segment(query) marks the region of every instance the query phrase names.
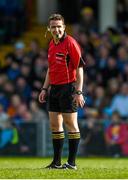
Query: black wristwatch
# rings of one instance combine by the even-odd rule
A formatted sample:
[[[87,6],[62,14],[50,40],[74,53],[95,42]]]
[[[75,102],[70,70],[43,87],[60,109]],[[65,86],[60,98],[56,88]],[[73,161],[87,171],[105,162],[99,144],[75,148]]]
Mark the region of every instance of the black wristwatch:
[[[78,95],[79,95],[83,94],[83,92],[79,90],[74,93]]]
[[[41,90],[43,90],[47,92],[49,90],[46,88],[41,88]]]

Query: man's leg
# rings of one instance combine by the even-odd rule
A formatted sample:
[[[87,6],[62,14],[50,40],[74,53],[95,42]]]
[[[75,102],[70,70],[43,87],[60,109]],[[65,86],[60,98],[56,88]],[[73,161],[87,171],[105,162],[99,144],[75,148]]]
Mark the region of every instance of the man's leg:
[[[75,113],[63,113],[63,116],[64,122],[68,131],[69,145],[69,150],[68,163],[73,166],[75,166],[75,162],[77,151],[80,138],[80,133],[77,120],[77,112],[73,112]]]
[[[52,163],[58,166],[62,165],[61,164],[61,155],[63,146],[64,138],[63,122],[62,114],[57,112],[49,112],[50,122],[50,124],[52,132],[53,146],[54,154],[53,161]]]

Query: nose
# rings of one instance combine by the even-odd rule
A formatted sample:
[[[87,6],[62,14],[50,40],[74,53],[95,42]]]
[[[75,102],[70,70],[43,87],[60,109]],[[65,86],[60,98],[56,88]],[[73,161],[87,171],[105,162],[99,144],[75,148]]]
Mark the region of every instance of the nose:
[[[58,32],[59,30],[59,28],[57,27],[55,27],[55,31]]]

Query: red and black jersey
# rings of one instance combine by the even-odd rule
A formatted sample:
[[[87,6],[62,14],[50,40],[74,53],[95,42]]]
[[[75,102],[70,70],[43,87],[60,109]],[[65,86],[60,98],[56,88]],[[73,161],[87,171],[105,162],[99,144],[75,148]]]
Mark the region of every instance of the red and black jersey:
[[[49,76],[50,84],[57,85],[61,84],[65,84],[76,81],[76,70],[80,62],[81,55],[81,51],[80,47],[76,41],[75,39],[68,35],[66,35],[60,40],[61,41],[57,44],[56,45],[52,39],[49,45],[48,54],[49,72]]]

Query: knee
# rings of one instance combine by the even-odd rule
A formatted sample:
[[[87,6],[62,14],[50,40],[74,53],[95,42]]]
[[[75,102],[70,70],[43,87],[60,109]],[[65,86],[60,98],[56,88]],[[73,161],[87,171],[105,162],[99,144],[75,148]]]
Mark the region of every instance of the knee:
[[[71,122],[71,124],[68,122],[65,124],[68,131],[69,132],[79,132],[79,129],[78,124],[74,123],[72,124]]]
[[[55,124],[51,124],[50,126],[52,131],[54,132],[58,132],[63,131],[63,127],[59,125]]]
[[[68,132],[79,132],[79,128],[77,127],[69,127],[68,130]]]

